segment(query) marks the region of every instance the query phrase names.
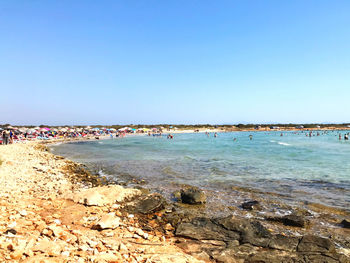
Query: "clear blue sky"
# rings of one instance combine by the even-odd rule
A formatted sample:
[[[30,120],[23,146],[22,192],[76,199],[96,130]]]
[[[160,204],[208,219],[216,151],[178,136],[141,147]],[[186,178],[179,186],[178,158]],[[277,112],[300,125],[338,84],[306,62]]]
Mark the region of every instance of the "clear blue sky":
[[[23,124],[48,124],[52,125],[73,124],[183,123],[228,123],[251,122],[258,123],[281,122],[350,122],[350,1],[296,0],[256,1],[211,1],[197,0],[155,1],[151,0],[137,1],[89,1],[3,0],[0,4],[0,123]]]

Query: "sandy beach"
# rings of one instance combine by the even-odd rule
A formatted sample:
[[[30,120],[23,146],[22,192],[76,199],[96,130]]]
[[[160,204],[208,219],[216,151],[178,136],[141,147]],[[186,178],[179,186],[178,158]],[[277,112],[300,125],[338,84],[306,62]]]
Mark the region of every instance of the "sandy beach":
[[[99,203],[99,196],[94,195],[85,197],[83,193],[84,189],[91,187],[91,183],[77,182],[73,184],[71,178],[79,175],[74,173],[74,163],[49,153],[38,142],[31,142],[24,144],[16,144],[0,147],[0,190],[1,202],[0,225],[0,262],[7,262],[200,262],[172,244],[172,240],[167,237],[162,233],[155,231],[143,231],[131,214],[124,213],[119,210],[120,204],[127,198],[131,198],[139,194],[137,190],[124,189],[120,187],[107,189],[114,197],[119,196],[119,206],[115,201]],[[86,198],[92,202],[96,199],[97,203],[87,205],[78,198],[79,194],[82,199]]]

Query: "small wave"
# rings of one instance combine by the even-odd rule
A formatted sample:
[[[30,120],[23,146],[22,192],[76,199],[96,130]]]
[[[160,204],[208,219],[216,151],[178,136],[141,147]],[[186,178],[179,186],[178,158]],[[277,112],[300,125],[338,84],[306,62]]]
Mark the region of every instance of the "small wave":
[[[271,140],[270,141],[271,143],[275,143],[277,141]]]
[[[286,146],[290,146],[291,144],[286,143],[282,142],[278,142],[278,144]]]

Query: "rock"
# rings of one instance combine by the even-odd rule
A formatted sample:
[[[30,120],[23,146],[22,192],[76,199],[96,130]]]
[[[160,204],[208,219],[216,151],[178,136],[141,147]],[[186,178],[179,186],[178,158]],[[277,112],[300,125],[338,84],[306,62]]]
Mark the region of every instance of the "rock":
[[[272,237],[269,244],[269,248],[283,250],[293,252],[291,251],[296,251],[299,242],[299,238],[295,237],[291,237],[285,236],[279,234],[277,235]]]
[[[305,227],[308,223],[308,220],[307,220],[302,216],[294,214],[290,214],[292,215],[288,215],[281,217],[279,217],[269,216],[265,218],[266,220],[271,221],[278,222],[282,223],[287,226],[301,227]]]
[[[138,200],[132,203],[126,207],[126,210],[130,213],[132,213],[137,214],[135,213],[148,214],[153,213],[161,210],[165,208],[166,202],[166,201],[162,195],[156,193],[138,198]]]
[[[125,244],[121,243],[120,244],[118,250],[119,252],[123,253],[128,252],[128,249]]]
[[[103,252],[94,257],[94,262],[124,262],[124,261],[119,253],[113,253],[115,254],[108,252]]]
[[[334,245],[329,239],[320,237],[313,235],[307,235],[303,236],[298,246],[297,247],[297,251],[300,252],[329,252],[331,253],[335,251],[335,247]]]
[[[243,202],[241,206],[243,209],[250,210],[261,209],[260,205],[258,201],[254,200],[255,201],[249,201],[244,203]]]
[[[197,188],[193,187],[189,187],[191,188],[183,189],[181,191],[181,199],[182,203],[189,204],[202,204],[206,203],[206,197],[205,193],[201,190]]]
[[[20,213],[19,214],[22,216],[27,216],[27,211],[26,210],[22,210],[18,212]]]
[[[202,260],[206,262],[210,262],[210,256],[204,251],[202,251],[198,253],[192,253],[192,257],[193,256],[198,259],[201,260]]]
[[[271,236],[270,232],[258,221],[253,221],[246,219],[238,219],[232,216],[227,216],[229,217],[215,219],[216,223],[222,226],[226,229],[239,233],[240,237],[240,243],[248,243],[257,246],[267,247]]]
[[[96,224],[94,228],[100,230],[109,229],[113,229],[117,228],[120,224],[120,218],[115,216],[114,213],[110,213],[101,217],[101,218],[97,224]]]
[[[7,229],[5,232],[5,234],[9,234],[16,235],[17,233],[17,231],[16,230],[11,228],[12,229]]]
[[[56,256],[60,255],[61,251],[62,251],[61,246],[57,243],[59,242],[51,242],[47,240],[42,240],[38,242],[32,249],[34,252],[38,251],[44,253],[45,253],[50,256]]]
[[[105,200],[105,197],[98,192],[92,192],[88,191],[90,192],[86,192],[81,195],[80,195],[82,199],[77,199],[79,203],[89,206],[103,206],[107,204],[107,200]]]
[[[64,231],[61,227],[54,225],[50,225],[49,224],[48,229],[51,230],[54,236],[59,238],[64,232]]]
[[[245,262],[264,263],[282,263],[280,262],[287,263],[293,263],[298,262],[303,263],[310,262],[320,262],[318,261],[305,261],[301,259],[298,258],[297,255],[285,253],[284,251],[273,250],[269,250],[267,251],[259,251],[258,253],[250,254],[245,260]],[[319,261],[322,262],[324,261]]]
[[[141,195],[141,191],[136,189],[130,189],[117,185],[110,185],[108,186],[96,187],[82,190],[74,195],[72,199],[74,202],[79,203],[90,206],[99,206],[112,205],[117,202],[123,202],[130,199],[134,198],[137,196]]]
[[[345,228],[350,228],[350,222],[344,219],[343,221],[342,219],[341,225]]]
[[[177,200],[181,200],[181,191],[177,190],[178,191],[175,191],[172,193],[173,197]]]
[[[189,223],[180,223],[177,227],[175,233],[176,236],[180,236],[187,237],[192,239],[201,240],[217,240],[226,241],[238,239],[241,237],[237,232],[229,231],[218,225],[214,223],[208,218],[196,218]]]
[[[17,250],[15,251],[12,253],[11,253],[10,257],[15,260],[20,260],[23,255],[23,251],[21,250]]]
[[[236,253],[237,252],[231,249],[226,249],[224,250],[216,251],[212,253],[213,260],[214,258],[216,262],[225,263],[236,263],[240,262],[235,259]]]
[[[298,215],[292,214],[291,215],[287,215],[283,217],[282,218],[282,223],[285,225],[290,226],[301,227],[305,227],[308,222],[304,217]]]

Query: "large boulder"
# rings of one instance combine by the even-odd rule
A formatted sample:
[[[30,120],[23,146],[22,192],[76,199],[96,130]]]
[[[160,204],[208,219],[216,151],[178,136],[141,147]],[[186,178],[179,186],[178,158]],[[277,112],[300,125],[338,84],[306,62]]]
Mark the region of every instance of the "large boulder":
[[[108,186],[96,187],[82,190],[74,194],[72,198],[74,202],[82,204],[89,206],[101,206],[112,205],[117,202],[123,202],[127,200],[130,200],[136,197],[141,195],[141,191],[137,189],[133,189],[125,188],[121,186],[117,185],[110,185]]]
[[[183,189],[181,191],[181,202],[187,204],[202,204],[206,203],[206,196],[204,192],[204,191],[194,187],[189,187],[191,188]]]

